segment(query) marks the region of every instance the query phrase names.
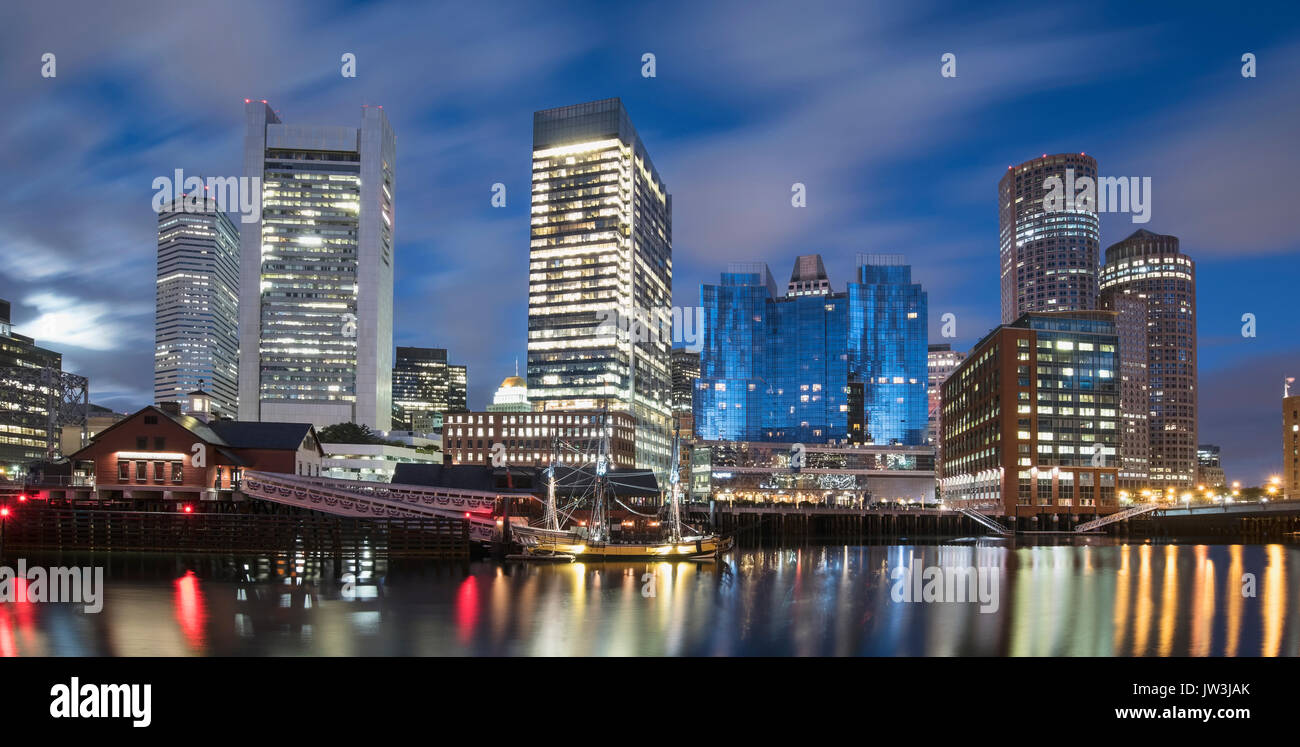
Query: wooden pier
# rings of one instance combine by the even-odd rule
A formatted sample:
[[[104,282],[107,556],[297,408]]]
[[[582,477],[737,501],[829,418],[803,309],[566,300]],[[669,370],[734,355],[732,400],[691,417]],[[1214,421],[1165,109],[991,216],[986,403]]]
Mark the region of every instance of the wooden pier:
[[[349,556],[367,552],[394,557],[468,559],[471,545],[467,521],[444,517],[364,519],[317,514],[189,513],[88,509],[30,504],[13,511],[5,522],[0,548],[7,556],[19,551],[66,551],[236,553],[293,553],[314,556]]]

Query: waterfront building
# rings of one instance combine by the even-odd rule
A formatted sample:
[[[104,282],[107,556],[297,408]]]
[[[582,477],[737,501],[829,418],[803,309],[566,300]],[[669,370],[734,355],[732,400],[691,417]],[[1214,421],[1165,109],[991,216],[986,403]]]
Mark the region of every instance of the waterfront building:
[[[237,490],[245,470],[319,476],[323,454],[312,425],[303,423],[247,422],[228,420],[205,420],[202,413],[183,413],[177,402],[170,402],[141,409],[96,435],[89,445],[69,457],[78,470],[94,477],[92,486],[70,488],[55,497],[86,499],[91,498],[104,502],[130,502],[136,508],[144,506],[177,511],[182,505],[199,501],[242,500]]]
[[[1198,463],[1197,478],[1198,487],[1203,485],[1207,488],[1218,488],[1226,485],[1226,477],[1221,462],[1221,450],[1218,445],[1208,444],[1200,444],[1197,449],[1197,459]]]
[[[631,413],[637,423],[636,462],[639,468],[666,470],[670,452],[670,371],[672,272],[671,197],[618,98],[535,112],[533,133],[527,384],[530,399],[541,411],[596,410],[605,407]]]
[[[163,206],[158,215],[155,316],[154,402],[182,402],[188,393],[200,388],[210,393],[215,411],[234,418],[238,413],[240,236],[235,226],[211,197],[193,195]]]
[[[942,448],[940,435],[941,411],[941,385],[965,357],[965,353],[952,350],[950,344],[929,344],[927,355],[927,443],[935,448],[936,464],[940,463],[939,454]]]
[[[764,442],[696,441],[689,449],[690,471],[689,489],[692,500],[767,503],[807,503],[843,507],[866,507],[876,503],[932,503],[935,499],[935,465],[933,448],[926,446],[885,446],[854,444],[800,444]]]
[[[1060,179],[1066,195],[1074,196],[1076,180],[1086,177],[1096,181],[1098,173],[1096,160],[1083,153],[1044,155],[1008,169],[999,182],[1000,271],[1002,323],[1011,323],[1029,311],[1091,310],[1097,308],[1100,233],[1095,201],[1066,205],[1060,210],[1049,210],[1044,201],[1051,189],[1044,184],[1052,177]]]
[[[910,279],[910,269],[898,255],[859,255],[857,277],[844,292],[834,292],[819,256],[797,258],[786,295],[778,297],[769,269],[762,263],[731,264],[718,285],[701,285],[704,335],[699,377],[693,397],[695,436],[707,440],[825,443],[838,442],[921,445],[925,443],[927,366],[926,293]]]
[[[1117,489],[1120,410],[1119,345],[1115,311],[1030,312],[1011,324],[998,326],[979,341],[942,386],[941,496],[945,503],[1021,520],[1048,520],[1061,514],[1092,515],[1111,513],[1119,508]]]
[[[450,412],[464,412],[466,408],[466,370],[464,366],[449,365],[446,348],[397,347],[392,375],[392,403],[395,416],[410,429],[420,432],[431,433],[442,425],[444,414]]]
[[[689,440],[694,436],[693,394],[700,375],[700,353],[676,347],[672,352],[672,403],[674,426],[674,431],[682,439]]]
[[[20,474],[25,464],[46,458],[52,438],[57,445],[61,433],[51,433],[50,408],[50,390],[41,376],[58,376],[62,370],[62,357],[60,353],[36,345],[34,339],[15,332],[11,320],[11,307],[9,301],[0,299],[0,467],[5,475]]]
[[[1282,401],[1283,419],[1282,443],[1283,493],[1287,500],[1300,500],[1300,395],[1284,396]]]
[[[1106,261],[1101,270],[1101,295],[1104,306],[1117,308],[1117,296],[1134,296],[1146,304],[1146,371],[1148,396],[1149,476],[1152,488],[1162,490],[1170,486],[1180,491],[1196,485],[1198,430],[1197,351],[1195,263],[1180,251],[1177,237],[1139,230],[1106,250]]]
[[[382,431],[391,428],[391,397],[394,241],[395,137],[381,107],[363,107],[359,127],[288,125],[263,101],[246,101],[244,175],[261,181],[261,213],[241,231],[239,419],[246,421],[307,422],[319,427],[352,421]]]
[[[597,410],[553,411],[527,412],[471,412],[447,415],[443,431],[444,462],[448,464],[493,464],[493,445],[502,443],[505,463],[512,466],[545,466],[551,463],[555,437],[577,448],[560,449],[559,460],[561,464],[576,465],[594,462],[599,437],[602,412]],[[608,425],[610,455],[615,469],[631,469],[636,467],[636,443],[638,424],[629,412],[610,411]]]

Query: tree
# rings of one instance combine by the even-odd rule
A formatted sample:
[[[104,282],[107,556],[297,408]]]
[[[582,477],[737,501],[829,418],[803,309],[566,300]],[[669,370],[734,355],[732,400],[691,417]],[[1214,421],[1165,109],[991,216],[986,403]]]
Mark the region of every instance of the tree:
[[[322,443],[361,444],[373,444],[386,443],[374,434],[367,425],[349,422],[342,422],[322,428],[318,433],[319,439]]]

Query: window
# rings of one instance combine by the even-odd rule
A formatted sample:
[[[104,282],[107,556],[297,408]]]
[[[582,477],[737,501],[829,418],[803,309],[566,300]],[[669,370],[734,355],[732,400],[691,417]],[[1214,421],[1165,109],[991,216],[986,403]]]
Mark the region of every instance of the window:
[[[171,475],[173,484],[182,484],[184,479],[183,472],[183,462],[171,462]]]
[[[134,463],[135,465],[135,481],[147,481],[147,462],[143,461],[138,461]]]
[[[153,442],[155,451],[163,451],[165,448],[165,437],[158,436],[160,437],[155,437]]]
[[[136,438],[136,446],[137,450],[146,450],[147,448],[148,441],[147,437],[142,436]]]
[[[166,462],[158,461],[154,463],[154,481],[160,483],[165,480],[165,474]]]
[[[118,480],[121,482],[125,482],[129,480],[130,476],[130,461],[123,460],[118,462]]]

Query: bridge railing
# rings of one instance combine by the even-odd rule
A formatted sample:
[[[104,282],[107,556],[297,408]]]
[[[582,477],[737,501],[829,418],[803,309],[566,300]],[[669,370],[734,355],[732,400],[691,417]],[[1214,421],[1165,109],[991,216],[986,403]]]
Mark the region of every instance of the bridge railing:
[[[1154,503],[1140,504],[1075,526],[1075,532],[1080,533],[1091,531],[1098,528],[1159,509],[1160,505]]]

